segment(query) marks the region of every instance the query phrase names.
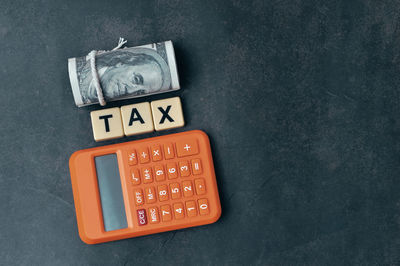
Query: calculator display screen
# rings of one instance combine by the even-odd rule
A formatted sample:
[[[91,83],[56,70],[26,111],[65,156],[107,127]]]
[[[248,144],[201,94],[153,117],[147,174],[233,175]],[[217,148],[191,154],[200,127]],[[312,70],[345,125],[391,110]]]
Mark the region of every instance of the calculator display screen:
[[[95,157],[95,163],[97,175],[100,196],[104,223],[105,231],[110,231],[125,228],[127,227],[127,222],[120,178],[117,156],[115,153],[106,155]]]

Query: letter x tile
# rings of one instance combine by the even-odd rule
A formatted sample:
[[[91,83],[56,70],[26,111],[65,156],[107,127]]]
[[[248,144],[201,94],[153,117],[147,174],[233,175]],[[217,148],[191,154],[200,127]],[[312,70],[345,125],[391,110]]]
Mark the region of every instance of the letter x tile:
[[[184,126],[184,120],[182,110],[181,102],[179,97],[174,97],[172,98],[164,99],[151,102],[151,106],[153,117],[154,126],[156,131],[170,129]]]

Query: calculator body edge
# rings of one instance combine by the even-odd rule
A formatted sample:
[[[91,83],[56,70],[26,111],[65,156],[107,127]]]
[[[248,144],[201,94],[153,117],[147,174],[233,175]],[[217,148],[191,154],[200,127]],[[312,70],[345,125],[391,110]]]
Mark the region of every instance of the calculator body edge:
[[[209,224],[217,221],[221,214],[221,209],[216,180],[209,139],[203,131],[197,130],[185,132],[116,144],[86,149],[77,151],[72,154],[69,162],[75,207],[79,233],[81,240],[88,244],[93,244],[140,236],[191,227]],[[201,175],[205,180],[207,189],[206,196],[209,202],[210,210],[208,215],[203,216],[199,215],[195,217],[156,224],[148,224],[144,226],[140,226],[135,216],[137,210],[141,208],[135,205],[132,190],[135,187],[130,184],[129,177],[131,167],[127,161],[127,154],[132,148],[136,149],[142,145],[149,146],[159,143],[172,142],[187,138],[196,139],[200,148],[199,154],[194,155],[187,157],[171,159],[178,164],[178,160],[185,159],[200,158],[203,165],[203,174]],[[122,229],[107,231],[104,228],[102,208],[94,159],[96,157],[115,153],[117,156],[122,192],[127,222],[127,227]],[[205,196],[198,196],[193,198],[196,200]],[[166,181],[160,183],[166,183],[171,182],[167,177]],[[178,177],[177,181],[185,179],[182,177]],[[168,203],[173,204],[174,201],[170,199]]]

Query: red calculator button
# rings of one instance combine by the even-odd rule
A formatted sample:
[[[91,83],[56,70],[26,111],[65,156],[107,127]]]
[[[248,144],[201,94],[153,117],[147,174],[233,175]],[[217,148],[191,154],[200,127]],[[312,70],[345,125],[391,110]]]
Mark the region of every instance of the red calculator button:
[[[190,172],[189,165],[188,161],[180,161],[179,164],[180,175],[183,177],[186,177],[190,175]]]
[[[181,193],[179,183],[171,183],[170,185],[171,195],[171,199],[177,199],[181,198]]]
[[[206,193],[206,188],[204,179],[195,179],[195,183],[196,193],[198,195],[202,195]]]
[[[169,196],[168,198],[168,186],[166,185],[162,185],[158,186],[158,195],[159,201],[164,201],[168,200]]]
[[[146,148],[142,148],[138,150],[138,154],[137,155],[139,158],[140,163],[148,163],[150,160],[149,151],[148,153],[148,148],[144,147]]]
[[[154,166],[155,179],[159,182],[165,180],[165,177],[164,168],[161,164],[159,165]]]
[[[165,159],[171,159],[175,157],[173,145],[170,143],[166,143],[168,144],[164,144],[164,153]]]
[[[131,150],[128,154],[128,164],[131,165],[136,165],[137,163],[137,155],[135,150]]]
[[[172,219],[171,207],[168,205],[164,205],[159,209],[161,209],[161,213],[162,221],[164,222],[171,221]]]
[[[154,161],[158,161],[162,160],[162,154],[160,145],[155,145],[151,147],[151,153],[153,162]]]
[[[139,226],[142,226],[147,224],[147,220],[146,213],[145,209],[139,209],[141,210],[137,210],[138,222]]]
[[[197,216],[197,206],[195,201],[187,201],[185,205],[186,205],[186,212],[188,217],[192,217]]]
[[[200,215],[205,215],[209,214],[209,207],[208,200],[206,199],[199,199],[198,202]]]
[[[149,221],[151,223],[159,223],[160,219],[159,216],[158,209],[157,207],[153,207],[148,209],[149,217],[150,218]]]
[[[176,165],[175,163],[167,163],[167,170],[168,178],[170,179],[174,179],[178,177],[178,175]]]
[[[182,186],[183,192],[184,197],[189,197],[193,196],[193,191],[192,182],[188,180],[186,180],[182,182]]]
[[[180,157],[188,156],[198,154],[199,151],[197,141],[196,139],[184,139],[186,140],[176,142],[177,152],[177,156]]]
[[[143,197],[143,193],[141,189],[135,189],[134,192],[134,196],[136,205],[138,206],[143,204],[144,202]]]
[[[140,183],[140,178],[139,169],[131,169],[131,181],[133,185],[139,185]]]
[[[202,169],[201,160],[199,159],[195,159],[191,161],[192,165],[192,171],[193,175],[197,175],[202,174]]]
[[[184,205],[181,203],[177,203],[173,204],[173,206],[175,219],[183,219],[185,215],[184,214]]]
[[[156,202],[156,192],[154,188],[155,187],[149,187],[145,189],[146,202],[150,204]]]
[[[141,174],[143,181],[144,184],[152,183],[153,182],[152,171],[151,167],[144,167],[143,169],[142,167],[142,172]]]

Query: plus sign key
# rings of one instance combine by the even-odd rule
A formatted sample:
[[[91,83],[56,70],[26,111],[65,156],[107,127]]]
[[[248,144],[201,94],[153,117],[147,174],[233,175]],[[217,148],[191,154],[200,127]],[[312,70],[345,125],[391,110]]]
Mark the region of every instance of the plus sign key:
[[[180,157],[188,156],[198,154],[199,150],[198,149],[198,144],[196,139],[184,139],[184,140],[176,142],[176,146],[177,156]]]

